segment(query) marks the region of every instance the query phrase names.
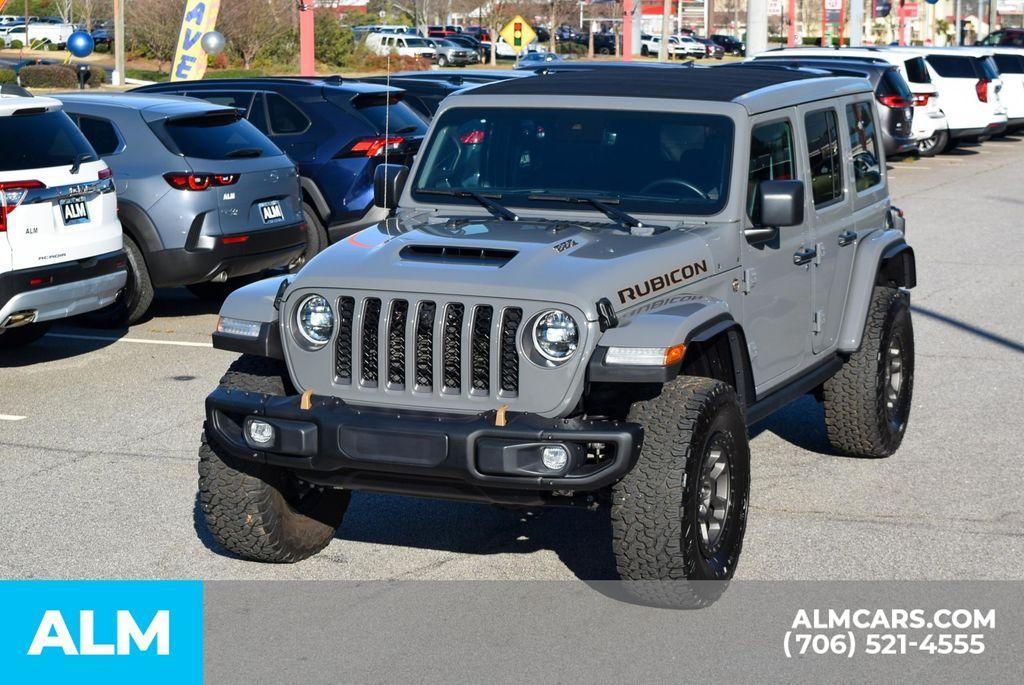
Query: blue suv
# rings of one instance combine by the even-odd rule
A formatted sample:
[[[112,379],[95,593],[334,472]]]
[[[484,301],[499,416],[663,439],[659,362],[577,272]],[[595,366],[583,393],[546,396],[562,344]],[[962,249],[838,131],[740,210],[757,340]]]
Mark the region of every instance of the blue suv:
[[[269,77],[265,78],[222,79],[154,84],[134,89],[138,92],[186,95],[239,109],[252,124],[267,135],[298,166],[303,204],[312,243],[319,239],[319,248],[384,219],[389,211],[373,205],[373,178],[376,167],[383,162],[408,165],[422,141],[428,124],[403,101],[403,90],[367,83],[343,80],[339,77],[312,78],[302,77]]]

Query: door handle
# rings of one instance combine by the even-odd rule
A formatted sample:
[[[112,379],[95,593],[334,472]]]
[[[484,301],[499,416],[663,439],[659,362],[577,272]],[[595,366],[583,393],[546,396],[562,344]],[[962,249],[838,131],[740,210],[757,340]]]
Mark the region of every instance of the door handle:
[[[812,248],[807,248],[794,253],[793,258],[794,265],[803,265],[812,261],[817,254],[817,250]]]
[[[851,244],[855,242],[858,236],[856,232],[851,231],[847,230],[849,231],[845,231],[838,236],[838,242],[839,246],[846,246]]]

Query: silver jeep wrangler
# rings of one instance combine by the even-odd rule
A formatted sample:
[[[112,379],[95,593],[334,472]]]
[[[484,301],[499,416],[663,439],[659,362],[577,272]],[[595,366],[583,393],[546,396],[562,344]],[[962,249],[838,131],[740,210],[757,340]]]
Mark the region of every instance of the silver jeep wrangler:
[[[394,210],[393,217],[324,251],[293,276],[265,280],[237,291],[223,304],[214,346],[243,353],[207,400],[199,469],[200,500],[208,528],[226,548],[249,559],[294,562],[318,552],[332,539],[355,489],[523,506],[578,506],[609,512],[617,572],[628,581],[682,581],[630,584],[639,600],[677,607],[713,602],[722,587],[688,581],[730,579],[739,559],[747,516],[750,470],[747,427],[809,392],[823,403],[828,437],[839,452],[860,457],[888,457],[901,445],[911,405],[914,353],[908,290],[916,284],[914,252],[905,242],[902,214],[891,205],[871,88],[861,79],[761,65],[707,68],[599,67],[558,71],[486,85],[445,99],[412,169],[383,163],[376,173],[377,204]]]

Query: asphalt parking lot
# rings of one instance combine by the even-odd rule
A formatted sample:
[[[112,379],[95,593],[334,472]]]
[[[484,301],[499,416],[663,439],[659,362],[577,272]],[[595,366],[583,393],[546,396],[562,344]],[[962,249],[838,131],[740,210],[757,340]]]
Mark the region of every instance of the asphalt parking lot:
[[[610,571],[609,532],[603,515],[571,510],[548,510],[531,515],[490,507],[359,493],[333,543],[313,559],[290,566],[262,565],[235,559],[217,546],[195,518],[196,454],[205,398],[234,356],[208,346],[217,310],[182,289],[158,293],[152,319],[121,333],[64,324],[33,347],[0,357],[0,578],[116,577],[120,578],[559,579],[607,577]],[[752,430],[753,473],[749,527],[737,579],[1024,579],[1024,430],[1024,300],[1024,243],[1021,239],[1024,140],[1010,138],[932,159],[891,163],[893,199],[908,215],[908,239],[917,252],[919,286],[913,293],[917,364],[914,406],[904,447],[892,458],[875,462],[830,455],[818,405],[807,397]]]

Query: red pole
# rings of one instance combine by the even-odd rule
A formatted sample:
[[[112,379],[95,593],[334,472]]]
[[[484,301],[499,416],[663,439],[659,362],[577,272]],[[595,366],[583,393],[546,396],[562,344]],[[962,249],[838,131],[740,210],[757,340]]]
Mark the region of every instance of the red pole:
[[[903,9],[903,0],[901,0],[898,10],[898,44],[902,46],[906,44],[904,38],[905,34],[905,21],[906,21]]]
[[[787,44],[790,48],[795,46],[795,27],[796,17],[795,0],[788,0],[787,17],[788,15],[787,40]]]
[[[822,12],[821,35],[821,47],[827,47],[827,10],[825,6],[826,0],[822,0]]]
[[[839,26],[839,46],[842,47],[843,45],[843,40],[845,29],[846,0],[843,0],[840,11]]]
[[[307,3],[300,4],[299,9],[300,68],[300,76],[315,76],[314,27],[314,9],[311,0]]]
[[[632,30],[634,0],[623,0],[623,5],[622,56],[623,61],[631,61],[633,54],[633,28]]]

